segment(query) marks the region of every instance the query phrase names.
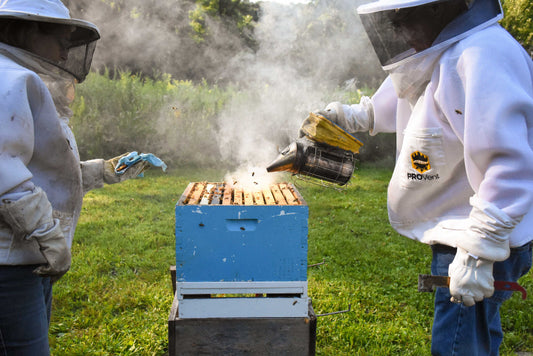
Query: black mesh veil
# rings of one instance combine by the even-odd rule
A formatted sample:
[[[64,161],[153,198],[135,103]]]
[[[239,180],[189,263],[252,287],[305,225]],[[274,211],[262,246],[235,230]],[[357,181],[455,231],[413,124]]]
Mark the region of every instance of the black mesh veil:
[[[457,7],[457,0],[417,1],[411,0],[405,1],[393,0],[391,1],[380,1],[360,6],[358,12],[366,32],[383,67],[391,65],[422,51],[448,41],[461,35],[495,17],[502,15],[501,5],[498,0],[477,0],[469,3],[473,6],[466,8],[452,21],[444,26],[438,21],[432,21],[423,15],[431,13],[431,7]],[[400,7],[401,3],[408,5],[407,7]]]
[[[64,44],[68,50],[68,59],[65,61],[55,62],[42,58],[45,61],[69,73],[75,77],[78,82],[82,82],[86,77],[89,72],[97,41],[100,37],[98,29],[95,25],[89,22],[81,20],[66,18],[58,18],[46,17],[20,12],[8,12],[0,10],[0,22],[7,21],[31,21],[45,24],[49,26],[69,26],[71,32],[69,40]]]

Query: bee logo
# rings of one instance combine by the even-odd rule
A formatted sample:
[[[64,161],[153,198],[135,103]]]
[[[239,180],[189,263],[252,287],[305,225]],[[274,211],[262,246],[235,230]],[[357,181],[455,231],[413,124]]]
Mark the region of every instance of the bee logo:
[[[416,170],[421,173],[423,173],[431,169],[431,168],[428,156],[418,151],[416,151],[411,154],[411,157],[412,167]]]

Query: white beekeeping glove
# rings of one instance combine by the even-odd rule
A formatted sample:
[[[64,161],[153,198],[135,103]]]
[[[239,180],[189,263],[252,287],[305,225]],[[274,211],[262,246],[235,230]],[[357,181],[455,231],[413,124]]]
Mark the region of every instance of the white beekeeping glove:
[[[350,105],[346,105],[339,102],[333,102],[327,105],[325,109],[318,111],[317,114],[322,115],[348,132],[369,132],[373,125],[373,107],[370,97],[362,96],[359,104]]]
[[[52,207],[44,191],[40,187],[35,187],[32,192],[16,200],[3,199],[0,203],[0,214],[4,220],[12,229],[16,238],[27,239],[36,239],[42,253],[48,264],[35,268],[34,273],[45,276],[51,276],[54,280],[58,279],[69,270],[71,262],[71,254],[61,229],[59,220],[52,218]]]
[[[470,200],[472,207],[466,229],[461,231],[462,236],[456,237],[457,251],[455,258],[449,267],[450,285],[450,292],[453,301],[463,302],[466,306],[470,306],[483,299],[492,296],[494,290],[493,265],[494,261],[502,261],[508,258],[510,252],[509,243],[509,235],[518,221],[511,218],[501,210],[492,204],[473,196]],[[455,230],[456,234],[461,230]]]
[[[477,258],[458,246],[456,255],[452,263],[450,264],[448,272],[450,277],[450,291],[453,302],[462,302],[466,306],[471,306],[480,301],[493,295],[494,291],[493,261]]]

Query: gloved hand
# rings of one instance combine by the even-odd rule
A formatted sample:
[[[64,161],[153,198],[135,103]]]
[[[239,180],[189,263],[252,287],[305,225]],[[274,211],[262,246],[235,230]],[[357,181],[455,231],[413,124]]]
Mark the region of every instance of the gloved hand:
[[[103,179],[106,184],[113,184],[121,182],[136,177],[150,167],[149,163],[141,160],[131,166],[125,171],[121,174],[117,174],[115,171],[116,166],[120,159],[130,154],[129,152],[113,158],[109,160],[104,161],[104,166]]]
[[[332,122],[344,129],[347,129],[349,125],[346,121],[345,115],[342,103],[338,102],[333,102],[328,104],[325,109],[318,111],[315,113],[325,117]]]
[[[373,106],[370,97],[362,96],[359,104],[349,105],[344,105],[339,102],[333,102],[327,105],[325,109],[317,111],[314,113],[324,117],[348,132],[367,132],[372,130],[374,117]],[[310,123],[306,120],[302,123],[301,128],[302,128]],[[300,128],[300,137],[303,137],[303,130]]]
[[[36,238],[39,244],[41,252],[45,257],[48,263],[47,265],[40,266],[35,269],[34,273],[44,276],[50,276],[54,283],[69,270],[71,263],[71,252],[67,245],[60,227],[59,219],[54,219],[54,224],[50,229],[42,231],[35,231],[32,235],[32,237]]]
[[[486,297],[490,297],[494,293],[492,270],[494,261],[504,261],[510,255],[509,237],[515,226],[520,222],[521,218],[512,218],[492,203],[483,200],[476,195],[470,198],[471,211],[467,219],[455,219],[443,220],[434,228],[427,231],[424,235],[425,240],[457,246],[457,253],[449,267],[450,285],[450,292],[452,296],[452,301],[461,301],[470,306]]]
[[[464,303],[465,306],[473,306],[475,303],[492,296],[494,292],[493,261],[486,260],[472,255],[458,246],[456,255],[448,270],[450,281],[449,289],[452,296],[451,301],[454,302]]]
[[[36,268],[33,272],[40,275],[53,277],[56,280],[69,270],[71,262],[71,254],[61,230],[59,220],[52,218],[52,207],[44,191],[40,187],[35,187],[32,192],[16,200],[3,200],[0,204],[0,214],[13,230],[16,238],[35,239],[39,246],[42,254],[46,260],[48,264]]]

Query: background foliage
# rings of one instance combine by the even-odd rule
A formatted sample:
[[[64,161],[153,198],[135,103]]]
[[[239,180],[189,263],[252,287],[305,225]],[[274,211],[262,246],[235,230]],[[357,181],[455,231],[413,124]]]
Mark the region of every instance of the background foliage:
[[[533,58],[533,2],[529,0],[502,0],[504,12],[505,16],[501,23],[524,47],[530,54]]]
[[[218,116],[229,104],[235,101],[247,102],[249,94],[232,86],[221,87],[203,82],[196,84],[190,81],[176,81],[165,75],[157,80],[139,77],[128,72],[117,72],[113,77],[107,72],[103,74],[91,73],[83,84],[78,85],[76,98],[72,106],[74,114],[71,121],[82,159],[109,158],[131,150],[155,153],[171,166],[220,167],[234,168],[235,162],[225,160],[221,154],[217,136],[219,127]],[[386,166],[391,166],[394,160],[395,140],[394,135],[386,134],[371,136],[366,133],[360,133],[357,137],[365,143],[358,158],[362,161],[379,162]],[[327,95],[327,100],[341,100],[346,103],[357,103],[362,94],[370,95],[371,89],[349,91],[340,89]],[[290,142],[283,141],[279,143],[282,148]]]
[[[258,47],[258,36],[265,42],[264,34],[256,32],[258,22],[267,7],[262,7],[265,2],[251,3],[246,0],[172,0],[163,2],[136,0],[64,1],[70,8],[73,16],[96,20],[102,32],[102,38],[98,46],[94,67],[99,71],[90,75],[85,83],[79,85],[72,121],[83,158],[111,157],[133,148],[140,151],[158,153],[172,164],[211,166],[232,164],[222,158],[218,141],[219,121],[217,117],[237,100],[244,103],[249,95],[261,95],[261,89],[254,94],[246,93],[251,79],[233,81],[239,69],[228,67],[235,59],[236,53],[251,52],[261,56],[248,58],[250,66],[260,59],[269,56]],[[351,44],[331,43],[330,35],[354,30],[347,25],[355,19],[355,3],[348,6],[341,1],[316,0],[309,3],[284,8],[278,14],[277,21],[283,21],[282,14],[291,18],[301,18],[290,30],[290,44],[283,56],[273,53],[276,66],[295,65],[294,71],[314,76],[313,83],[323,84],[323,101],[340,100],[346,103],[357,103],[361,94],[371,94],[383,78],[384,72],[369,65],[370,56],[354,57],[347,66],[330,59],[341,56],[333,48]],[[525,0],[504,0],[503,4],[506,15],[502,23],[528,50],[533,51],[533,2]],[[361,161],[379,161],[389,168],[394,160],[395,136],[361,134],[359,138],[365,143],[360,156]],[[338,84],[336,92],[319,78],[327,78]],[[155,53],[146,44],[165,42],[163,48],[158,45]],[[277,67],[259,67],[256,72],[272,70],[275,78]],[[268,84],[263,77],[257,77],[258,85]],[[288,144],[280,141],[279,146]]]
[[[274,35],[274,29],[267,29],[266,39],[261,32],[257,32],[259,20],[276,6],[268,1],[253,2],[242,0],[63,0],[71,11],[71,16],[92,21],[101,29],[102,37],[97,47],[93,68],[102,71],[106,68],[123,70],[155,78],[161,73],[167,73],[177,79],[214,82],[232,82],[235,78],[236,72],[228,72],[234,61],[244,54],[265,56],[260,51],[260,41],[268,40],[268,35]],[[277,60],[290,62],[302,75],[313,71],[322,76],[337,80],[338,85],[354,77],[363,86],[377,87],[384,74],[376,63],[371,49],[361,48],[359,41],[365,38],[355,8],[368,0],[313,0],[308,3],[281,7],[277,16],[277,21],[293,23],[286,34],[288,46]],[[526,0],[502,0],[505,15],[502,24],[529,52],[533,53],[533,2]],[[343,33],[352,40],[340,42],[332,36]],[[338,56],[351,58],[349,63],[339,62]],[[351,53],[344,48],[351,47]]]
[[[195,164],[214,165],[220,158],[214,137],[216,121],[215,116],[233,92],[231,86],[223,89],[205,83],[195,84],[189,81],[175,81],[166,76],[159,80],[144,79],[127,72],[121,72],[112,77],[107,73],[100,75],[94,73],[90,74],[84,83],[78,86],[77,95],[72,107],[74,114],[71,119],[82,159],[101,157],[109,158],[133,149],[143,152],[155,152],[169,164],[175,163],[184,166]]]

